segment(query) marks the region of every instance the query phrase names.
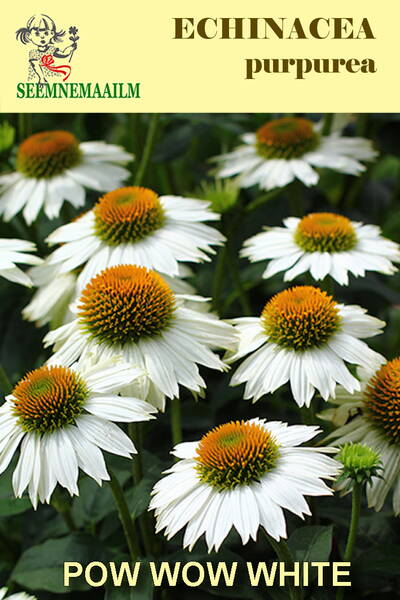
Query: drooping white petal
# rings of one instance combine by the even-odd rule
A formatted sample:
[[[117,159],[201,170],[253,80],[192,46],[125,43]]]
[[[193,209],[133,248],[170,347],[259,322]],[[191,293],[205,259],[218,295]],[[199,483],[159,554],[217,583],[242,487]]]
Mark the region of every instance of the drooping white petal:
[[[13,474],[13,488],[16,497],[21,497],[24,491],[29,484],[33,475],[34,470],[36,466],[35,462],[37,459],[37,448],[40,452],[40,437],[33,434],[26,434],[21,445],[20,456],[16,467]]]
[[[40,502],[44,503],[45,502],[49,503],[52,494],[57,484],[57,479],[51,467],[51,449],[49,450],[48,446],[49,436],[44,436],[41,440],[41,450],[39,458],[41,465],[40,474],[40,478],[38,486],[38,494]]]
[[[71,496],[79,494],[77,482],[78,478],[78,459],[73,445],[66,431],[60,429],[45,435],[47,454],[48,466],[59,483],[68,490]]]
[[[10,463],[13,456],[25,434],[24,430],[16,429],[10,436],[7,440],[5,444],[1,449],[0,456],[0,473],[2,473],[6,470]]]
[[[290,384],[292,393],[294,398],[300,407],[304,406],[309,406],[311,400],[314,394],[314,389],[309,380],[300,355],[294,353],[292,359],[290,375]]]
[[[129,457],[136,452],[133,443],[125,433],[117,426],[113,423],[92,415],[81,415],[76,424],[83,436],[91,442],[101,448],[109,452],[123,456]]]
[[[75,450],[79,467],[100,485],[102,482],[110,479],[102,452],[96,445],[85,438],[75,426],[68,427],[68,436]]]
[[[367,346],[367,344],[352,336],[339,332],[333,336],[328,342],[329,347],[340,357],[349,362],[367,368],[371,363],[378,364],[381,362],[381,355],[375,352]]]
[[[133,422],[150,420],[152,418],[152,413],[156,412],[155,408],[146,402],[138,398],[115,396],[92,396],[85,402],[85,409],[89,412],[101,418],[119,422]]]
[[[39,212],[45,203],[48,191],[48,185],[46,180],[39,180],[34,188],[31,193],[26,203],[23,211],[23,215],[28,225],[29,225],[35,221]]]
[[[3,218],[6,222],[11,220],[26,204],[26,203],[33,193],[37,184],[37,180],[23,177],[17,181],[16,184],[6,190],[1,196],[1,201],[4,206]]]
[[[282,538],[287,538],[286,523],[282,508],[274,502],[264,493],[263,486],[259,484],[254,484],[252,490],[257,502],[260,518],[260,523],[271,537],[278,541]]]
[[[116,391],[128,385],[143,374],[143,370],[139,367],[135,367],[123,360],[115,360],[108,363],[104,361],[84,369],[85,382],[89,390],[96,394],[106,394],[110,392]]]

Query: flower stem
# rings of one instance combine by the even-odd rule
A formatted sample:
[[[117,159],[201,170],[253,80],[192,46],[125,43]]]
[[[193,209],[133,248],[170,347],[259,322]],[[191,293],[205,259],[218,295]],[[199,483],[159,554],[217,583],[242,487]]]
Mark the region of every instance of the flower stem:
[[[220,314],[221,312],[221,295],[224,276],[228,267],[230,271],[232,279],[238,294],[243,311],[247,314],[251,314],[251,311],[247,295],[239,274],[236,270],[236,266],[232,262],[232,242],[238,228],[243,221],[244,215],[244,210],[239,204],[235,213],[234,213],[229,222],[223,221],[223,230],[225,229],[226,242],[221,248],[219,252],[213,278],[212,287],[213,308]]]
[[[369,163],[364,171],[358,177],[348,176],[350,183],[347,193],[344,199],[345,208],[349,210],[353,207],[370,175],[370,172],[372,167],[372,163]],[[364,113],[360,113],[358,116],[355,131],[356,136],[364,137],[368,131],[368,114]]]
[[[359,521],[360,517],[361,507],[362,483],[354,483],[352,494],[352,509],[351,518],[348,536],[343,560],[346,562],[350,562],[352,558],[357,534]],[[344,596],[344,588],[342,587],[338,589],[336,596],[336,600],[342,600]]]
[[[109,484],[112,491],[126,539],[132,561],[132,562],[136,562],[139,554],[139,550],[134,523],[131,517],[130,513],[124,494],[123,490],[118,480],[112,471],[109,470],[110,478]]]
[[[353,207],[360,195],[363,189],[365,183],[370,175],[371,165],[370,163],[360,176],[356,177],[350,175],[347,177],[352,178],[351,184],[345,197],[344,204],[346,209],[349,210]]]
[[[182,426],[181,403],[180,398],[174,398],[171,402],[171,421],[172,441],[174,446],[182,442],[183,437],[182,434]]]
[[[134,155],[136,160],[139,154],[140,146],[140,113],[132,113],[129,115],[130,135],[130,149]],[[135,162],[133,161],[132,165],[132,169],[134,169]]]
[[[138,452],[132,459],[132,469],[133,481],[135,486],[139,485],[143,478],[143,466],[141,457],[143,428],[142,423],[130,423],[128,427],[129,434]],[[146,511],[137,517],[138,519],[144,547],[147,555],[153,554],[153,530],[150,521],[150,515]]]
[[[140,451],[142,447],[142,438],[141,423],[129,423],[128,428],[129,435],[138,453],[133,456],[132,463],[132,469],[134,482],[137,484],[143,477],[143,471],[141,458]]]
[[[321,132],[323,136],[328,136],[331,132],[333,122],[334,114],[335,113],[326,113],[324,119],[322,130],[322,132]]]
[[[62,493],[59,488],[56,488],[53,494],[51,501],[51,505],[62,518],[70,532],[76,531],[77,529],[71,510],[69,502]]]
[[[0,364],[0,388],[5,396],[11,393],[12,389],[13,389],[10,381],[3,367]]]
[[[18,138],[20,142],[22,141],[30,135],[32,130],[31,121],[31,113],[18,113]]]
[[[356,136],[358,136],[362,137],[366,135],[368,126],[368,113],[360,113],[358,116],[355,131]]]
[[[283,188],[276,188],[268,192],[259,196],[245,207],[245,212],[249,213],[263,205],[281,193]]]
[[[232,220],[229,230],[229,237],[226,242],[227,248],[227,264],[234,286],[237,291],[239,301],[244,315],[247,316],[251,315],[251,308],[249,300],[240,275],[240,271],[237,256],[237,252],[234,247],[233,241],[235,236],[234,235],[238,227],[243,220],[244,216],[244,212],[242,206],[239,204],[235,215]]]
[[[301,421],[306,425],[316,425],[317,421],[313,404],[310,404],[310,406],[303,406],[299,409],[300,411]]]
[[[301,191],[302,191],[298,181],[295,181],[287,187],[287,191],[289,202],[289,206],[291,215],[297,217],[302,217],[304,214],[303,202],[302,200]]]
[[[70,509],[68,509],[60,513],[66,524],[69,530],[72,532],[76,531],[76,526]]]
[[[239,290],[235,289],[227,296],[222,306],[221,312],[226,313],[228,309],[231,305],[239,296]],[[252,282],[247,281],[241,283],[242,287],[246,294],[250,291],[256,287],[260,285],[260,281],[258,280],[256,281],[250,281]]]
[[[231,252],[228,255],[228,267],[230,271],[231,277],[236,289],[238,297],[242,310],[244,316],[248,316],[251,315],[251,308],[249,300],[241,279],[239,269],[237,268]]]
[[[279,542],[277,541],[266,533],[267,538],[269,542],[276,554],[279,560],[289,566],[294,566],[294,562],[292,554],[289,547],[287,543],[283,538]],[[293,582],[289,580],[289,593],[291,600],[301,600],[302,596],[302,591],[301,587],[295,587]]]
[[[212,286],[212,300],[213,308],[220,314],[220,305],[222,286],[223,282],[223,278],[226,267],[227,256],[228,256],[227,242],[219,249],[217,260],[215,267]]]
[[[151,117],[143,151],[142,155],[134,180],[134,185],[138,186],[141,185],[143,178],[145,174],[152,151],[155,139],[155,136],[159,119],[159,113],[154,113]]]
[[[332,296],[334,295],[334,281],[328,274],[323,280],[319,282],[319,287],[329,295]]]

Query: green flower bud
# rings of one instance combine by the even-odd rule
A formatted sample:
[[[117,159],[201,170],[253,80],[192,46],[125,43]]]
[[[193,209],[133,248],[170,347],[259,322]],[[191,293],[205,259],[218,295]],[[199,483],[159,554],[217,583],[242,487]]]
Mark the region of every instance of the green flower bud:
[[[15,138],[15,130],[8,122],[0,123],[0,153],[1,153],[9,149],[13,145]]]
[[[214,182],[203,182],[197,195],[199,198],[210,202],[213,211],[222,214],[228,211],[236,204],[239,193],[239,189],[233,180],[217,180]]]
[[[355,483],[365,483],[370,484],[372,481],[372,477],[381,477],[380,472],[382,469],[380,455],[366,444],[349,442],[341,447],[340,451],[336,457],[337,460],[341,462],[343,466],[341,474],[336,482],[340,483],[344,483],[350,486]]]

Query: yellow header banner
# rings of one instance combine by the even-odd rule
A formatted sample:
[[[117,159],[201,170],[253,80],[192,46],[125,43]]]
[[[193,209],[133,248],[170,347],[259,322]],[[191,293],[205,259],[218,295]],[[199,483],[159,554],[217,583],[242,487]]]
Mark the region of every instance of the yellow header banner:
[[[1,67],[0,112],[222,112],[314,112],[391,112],[400,109],[393,83],[398,79],[398,59],[395,51],[400,15],[400,5],[386,0],[378,3],[340,0],[330,4],[309,0],[302,3],[284,0],[275,5],[255,0],[240,4],[226,0],[195,2],[149,0],[141,4],[120,0],[105,4],[75,0],[64,3],[57,3],[20,0],[3,13],[0,25]]]

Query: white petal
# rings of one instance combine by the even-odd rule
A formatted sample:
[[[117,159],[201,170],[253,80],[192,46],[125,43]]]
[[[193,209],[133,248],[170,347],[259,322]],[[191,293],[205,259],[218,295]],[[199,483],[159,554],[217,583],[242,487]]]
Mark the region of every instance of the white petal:
[[[26,178],[24,177],[2,195],[1,201],[7,201],[3,216],[5,221],[10,221],[24,206],[35,189],[37,184],[37,180],[32,178]]]
[[[188,458],[194,458],[197,452],[198,442],[187,442],[181,443],[175,446],[172,452],[173,455],[179,458],[185,459]]]
[[[294,398],[300,407],[305,405],[309,406],[311,400],[314,394],[314,388],[309,381],[306,370],[304,367],[303,362],[300,355],[293,353],[290,375],[290,385]]]
[[[367,369],[371,362],[376,362],[381,360],[381,355],[380,355],[372,350],[363,342],[358,339],[343,333],[336,333],[328,342],[329,347],[339,356],[345,360],[351,363],[363,366]]]
[[[69,437],[74,447],[78,460],[79,467],[100,485],[103,480],[109,480],[110,478],[107,471],[103,455],[101,451],[97,446],[86,439],[79,431],[76,427],[72,426],[68,430]]]
[[[135,367],[123,360],[119,360],[118,362],[114,361],[110,363],[101,362],[85,370],[84,375],[85,381],[88,387],[93,393],[100,394],[105,394],[118,391],[131,383],[140,376],[143,375],[143,371],[140,367]]]
[[[77,426],[84,437],[94,444],[109,452],[123,456],[129,457],[136,452],[133,443],[121,429],[113,423],[104,420],[92,415],[82,415],[77,422]]]
[[[10,437],[7,441],[6,445],[2,447],[0,455],[0,473],[3,473],[7,468],[19,444],[25,435],[25,433],[23,430],[17,429]]]
[[[27,223],[30,224],[34,222],[39,212],[43,206],[46,198],[48,185],[46,180],[39,180],[31,193],[23,211],[23,215]]]
[[[301,180],[306,186],[311,186],[316,185],[319,179],[317,172],[313,170],[309,164],[304,160],[298,159],[294,160],[290,160],[291,167],[297,178]]]
[[[36,453],[37,446],[40,448],[40,437],[34,434],[26,434],[21,445],[20,456],[16,467],[13,474],[13,487],[16,497],[21,497],[24,491],[28,485],[31,479],[35,465]]]
[[[49,465],[55,477],[60,484],[68,490],[71,495],[79,495],[77,483],[78,477],[78,462],[75,450],[69,437],[67,430],[61,429],[45,435],[47,450],[47,456],[50,461]]]
[[[287,538],[285,516],[284,518],[283,510],[264,493],[263,486],[256,483],[252,488],[255,497],[257,501],[260,518],[260,523],[271,537],[278,541],[282,538]]]
[[[89,412],[99,417],[113,421],[122,422],[130,422],[145,421],[152,418],[151,413],[156,412],[154,407],[140,399],[131,397],[111,396],[91,396],[85,404],[85,409]]]

